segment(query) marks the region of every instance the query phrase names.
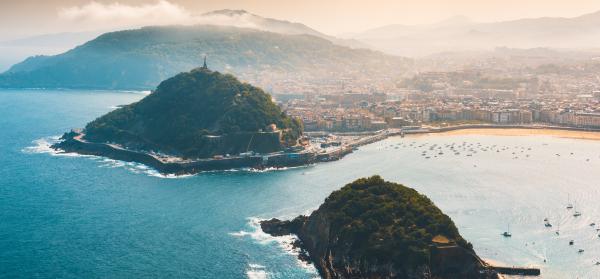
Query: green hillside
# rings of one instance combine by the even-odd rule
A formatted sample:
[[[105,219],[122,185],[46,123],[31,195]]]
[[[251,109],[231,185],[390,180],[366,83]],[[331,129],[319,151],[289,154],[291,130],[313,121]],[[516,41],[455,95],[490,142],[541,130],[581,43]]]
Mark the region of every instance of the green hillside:
[[[133,149],[152,151],[188,157],[207,157],[219,154],[236,154],[247,151],[266,152],[277,151],[286,146],[295,144],[302,131],[302,123],[287,116],[271,101],[271,97],[260,89],[249,84],[239,82],[236,78],[230,75],[199,68],[188,72],[179,74],[161,83],[154,92],[138,102],[115,110],[89,123],[85,128],[86,139],[91,141],[117,143]],[[265,131],[269,124],[275,124],[282,134]]]
[[[345,72],[354,71],[361,71],[369,75],[375,75],[401,71],[405,66],[405,60],[369,50],[358,50],[336,45],[327,40],[309,35],[287,35],[242,28],[219,26],[200,25],[188,26],[147,27],[139,29],[107,33],[72,50],[60,55],[31,57],[20,63],[15,65],[8,71],[0,75],[0,87],[25,88],[89,88],[112,89],[151,89],[156,87],[161,81],[178,73],[191,70],[202,65],[203,56],[208,56],[211,69],[234,74],[247,80],[257,76],[277,76],[290,73],[299,79],[318,79],[338,77]]]
[[[332,193],[319,208],[307,216],[300,216],[290,221],[283,221],[273,219],[261,222],[261,227],[265,232],[276,236],[290,234],[296,234],[299,238],[297,245],[303,248],[309,254],[301,257],[313,261],[323,278],[487,278],[487,272],[477,259],[470,244],[462,238],[452,220],[437,207],[430,199],[411,188],[395,183],[386,181],[377,175],[367,178],[361,178]],[[453,250],[452,255],[432,252],[434,242]],[[425,274],[433,275],[433,277],[426,277]]]

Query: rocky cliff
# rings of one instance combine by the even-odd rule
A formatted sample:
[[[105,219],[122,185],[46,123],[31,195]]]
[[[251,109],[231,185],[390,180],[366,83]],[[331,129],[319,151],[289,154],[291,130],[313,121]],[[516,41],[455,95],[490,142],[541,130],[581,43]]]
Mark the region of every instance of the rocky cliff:
[[[377,175],[355,181],[332,193],[319,208],[309,216],[300,216],[290,221],[272,219],[261,223],[262,230],[272,235],[296,234],[299,239],[298,245],[308,253],[307,258],[314,263],[323,278],[497,278],[496,273],[492,271],[475,255],[470,244],[463,239],[449,217],[441,212],[427,197],[410,188],[384,180]]]

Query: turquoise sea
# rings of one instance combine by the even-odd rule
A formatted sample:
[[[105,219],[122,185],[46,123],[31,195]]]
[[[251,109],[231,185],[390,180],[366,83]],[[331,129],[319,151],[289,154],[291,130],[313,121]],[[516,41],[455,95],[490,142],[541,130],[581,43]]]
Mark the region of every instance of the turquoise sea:
[[[461,233],[482,257],[513,265],[534,265],[542,268],[543,278],[599,278],[600,240],[596,227],[600,228],[600,141],[569,139],[546,136],[433,135],[390,139],[363,147],[340,161],[293,169],[261,172],[255,171],[213,172],[178,178],[163,177],[143,166],[92,157],[59,155],[51,152],[47,146],[64,132],[84,124],[122,104],[127,104],[143,98],[144,93],[93,91],[0,91],[0,278],[318,278],[313,268],[297,261],[288,238],[272,238],[257,230],[256,221],[261,218],[289,218],[312,211],[333,191],[357,178],[376,174],[414,188],[428,196],[454,220]],[[509,224],[512,238],[500,236]],[[548,218],[554,227],[544,227],[543,218]],[[568,200],[576,206],[574,210],[565,209]],[[571,216],[576,209],[583,214],[579,217]],[[568,240],[575,240],[575,245],[569,247]],[[424,150],[431,158],[421,156]],[[450,151],[451,146],[461,154]]]

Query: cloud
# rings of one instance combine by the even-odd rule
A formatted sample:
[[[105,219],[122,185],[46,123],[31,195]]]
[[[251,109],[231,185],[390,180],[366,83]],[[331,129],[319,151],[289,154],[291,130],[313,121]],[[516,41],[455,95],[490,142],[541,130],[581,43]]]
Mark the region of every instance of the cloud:
[[[185,8],[165,0],[159,0],[153,3],[145,4],[136,6],[123,4],[117,2],[105,4],[94,1],[88,3],[81,6],[74,6],[59,9],[58,14],[59,18],[68,21],[80,24],[89,25],[103,25],[107,27],[128,27],[150,25],[183,24],[190,24],[195,22],[196,18]]]
[[[62,8],[58,10],[58,17],[62,20],[77,25],[81,28],[112,29],[119,28],[127,28],[154,25],[168,25],[179,24],[183,25],[202,24],[224,25],[251,28],[256,28],[261,29],[257,21],[257,17],[249,13],[241,11],[226,11],[223,13],[210,13],[202,15],[196,15],[183,7],[165,0],[157,0],[156,2],[139,5],[133,5],[123,4],[116,2],[106,4],[94,1],[92,1],[80,6],[74,6]]]

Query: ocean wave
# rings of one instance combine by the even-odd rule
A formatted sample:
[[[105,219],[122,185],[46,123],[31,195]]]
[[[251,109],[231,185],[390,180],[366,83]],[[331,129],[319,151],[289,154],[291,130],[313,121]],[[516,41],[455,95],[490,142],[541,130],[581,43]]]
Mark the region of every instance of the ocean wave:
[[[53,156],[70,157],[75,157],[98,158],[102,158],[94,155],[86,155],[75,153],[70,153],[60,149],[55,149],[50,146],[60,142],[60,136],[48,136],[32,141],[33,145],[26,147],[21,150],[23,153],[30,154],[49,154]]]
[[[28,154],[42,153],[55,154],[60,153],[60,151],[55,149],[51,148],[52,145],[59,142],[60,140],[60,136],[51,136],[49,137],[45,137],[32,141],[33,145],[23,148],[21,151]]]
[[[154,169],[148,167],[144,165],[141,165],[147,168],[144,171],[144,173],[150,176],[159,178],[168,179],[183,179],[192,177],[197,175],[195,174],[163,174]]]
[[[23,153],[30,154],[49,154],[53,156],[70,157],[78,157],[97,158],[101,158],[93,155],[85,155],[74,153],[70,153],[63,151],[65,150],[51,148],[51,146],[59,142],[61,136],[48,136],[32,141],[33,145],[26,147],[21,150]]]
[[[60,136],[49,136],[32,141],[33,145],[23,148],[21,151],[28,154],[49,154],[53,156],[72,157],[83,157],[90,158],[97,160],[101,163],[99,167],[104,168],[120,168],[122,167],[134,173],[138,174],[142,173],[153,177],[169,179],[179,179],[192,177],[198,174],[207,173],[230,173],[237,172],[258,173],[262,173],[278,171],[284,171],[292,169],[303,168],[310,166],[302,166],[277,168],[273,167],[261,169],[253,168],[243,168],[223,170],[206,171],[202,171],[196,174],[164,174],[152,168],[140,163],[132,162],[127,162],[94,155],[85,155],[72,152],[66,152],[63,150],[51,148],[51,146],[59,142],[60,142]]]
[[[249,268],[246,270],[246,274],[248,278],[249,279],[265,279],[270,277],[268,272],[265,270],[265,266],[264,266],[257,264],[249,264]]]
[[[310,263],[301,260],[297,257],[301,252],[300,248],[294,246],[294,244],[298,239],[296,235],[277,236],[273,236],[264,232],[260,226],[260,222],[265,219],[262,219],[255,217],[249,217],[247,226],[251,229],[247,230],[242,230],[230,233],[231,236],[243,238],[247,236],[259,244],[264,245],[275,243],[287,254],[294,256],[296,258],[298,266],[304,269],[308,273],[313,274],[318,274],[316,268]]]
[[[32,146],[25,147],[21,151],[27,154],[49,154],[53,156],[68,157],[82,157],[91,159],[99,162],[99,168],[123,168],[136,174],[145,174],[153,177],[173,179],[187,178],[195,175],[192,174],[177,175],[171,174],[162,174],[154,169],[140,163],[122,161],[94,155],[85,155],[72,152],[66,152],[63,150],[51,148],[51,146],[59,142],[60,142],[60,136],[48,136],[50,137],[45,137],[32,141]]]
[[[134,162],[129,162],[102,157],[96,157],[101,159],[101,163],[100,167],[109,168],[123,168],[133,173],[138,174],[142,174],[154,177],[166,179],[179,179],[188,178],[194,176],[194,174],[163,174],[152,168],[146,165],[140,163]]]

